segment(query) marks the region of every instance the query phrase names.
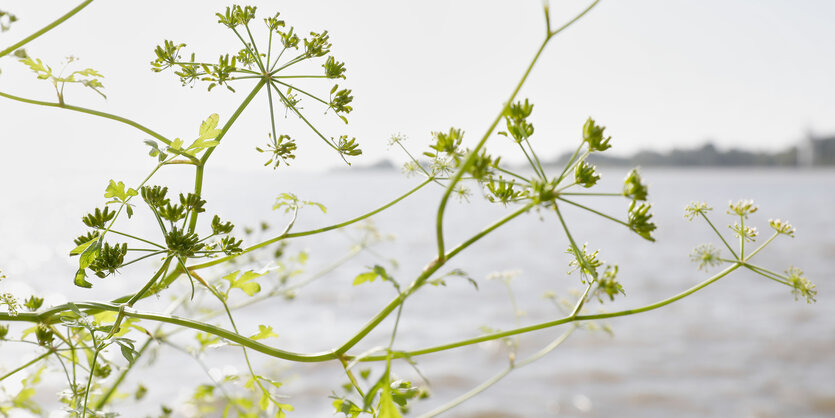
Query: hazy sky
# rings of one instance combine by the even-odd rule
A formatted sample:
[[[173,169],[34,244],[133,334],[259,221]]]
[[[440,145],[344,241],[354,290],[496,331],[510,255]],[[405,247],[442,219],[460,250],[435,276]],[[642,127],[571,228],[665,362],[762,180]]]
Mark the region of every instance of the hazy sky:
[[[835,1],[768,1],[604,0],[583,20],[552,41],[520,96],[533,99],[534,146],[547,158],[576,147],[583,121],[593,115],[613,137],[613,152],[627,153],[644,148],[690,147],[711,139],[721,146],[774,150],[793,144],[808,132],[835,134]],[[461,128],[470,142],[480,137],[513,88],[545,33],[540,1],[255,1],[261,18],[276,11],[301,34],[327,29],[332,33],[333,55],[347,63],[348,79],[340,84],[354,89],[354,110],[346,127],[311,102],[304,107],[313,120],[322,121],[327,136],[356,135],[365,153],[360,164],[388,157],[402,162],[404,156],[386,146],[387,138],[397,131],[406,135],[413,151],[422,152],[432,131]],[[130,117],[169,137],[193,138],[202,119],[214,112],[225,122],[253,83],[239,82],[237,95],[220,89],[207,93],[204,85],[183,89],[173,74],[149,72],[154,46],[166,39],[189,44],[186,50],[212,62],[220,52],[236,52],[240,47],[232,32],[217,24],[214,14],[228,4],[220,1],[182,1],[108,2],[99,0],[59,27],[26,46],[29,54],[55,66],[68,54],[81,57],[80,65],[103,72],[107,101],[81,87],[67,87],[67,102]],[[116,123],[66,111],[27,105],[0,98],[0,174],[41,167],[135,167],[147,161],[144,133]],[[266,96],[261,96],[233,130],[212,164],[230,168],[258,168],[266,159],[253,148],[266,142],[268,127]],[[21,19],[10,31],[0,34],[1,49],[63,14],[78,2],[5,0],[1,6]],[[300,146],[294,166],[305,169],[341,164],[337,155],[280,110],[279,131],[291,133]],[[10,57],[0,58],[0,91],[35,99],[55,101],[51,88]],[[552,21],[564,22],[588,3],[578,1],[553,1]],[[488,146],[512,160],[521,159],[501,136]],[[303,85],[326,96],[331,85],[329,80]],[[256,24],[256,39],[266,38],[260,24]]]

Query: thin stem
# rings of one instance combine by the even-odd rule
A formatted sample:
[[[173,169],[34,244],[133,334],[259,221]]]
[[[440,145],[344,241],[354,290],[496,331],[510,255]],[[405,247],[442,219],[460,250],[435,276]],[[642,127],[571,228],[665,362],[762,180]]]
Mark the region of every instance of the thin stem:
[[[764,268],[748,264],[743,264],[746,268],[754,272],[777,282],[782,284],[792,286],[789,282],[783,278],[783,276],[777,273]]]
[[[483,230],[440,258],[435,260],[427,266],[424,270],[410,285],[404,293],[406,297],[412,294],[418,289],[441,267],[450,259],[463,250],[484,236],[490,233],[506,223],[529,210],[534,205],[531,203],[501,219]],[[337,353],[342,354],[346,352],[360,341],[378,325],[395,309],[402,303],[405,297],[399,295],[393,300],[376,315],[358,332],[350,339],[336,350]]]
[[[1,92],[0,91],[0,96],[26,103],[44,106],[61,108],[87,114],[101,117],[123,123],[138,129],[143,132],[150,135],[167,145],[171,145],[171,141],[165,137],[150,129],[140,124],[129,119],[104,112],[94,110],[65,104],[47,102],[29,99],[24,98]]]
[[[270,82],[270,86],[275,89],[285,104],[315,133],[327,144],[333,149],[338,151],[338,148],[327,139],[316,127],[312,125],[304,115],[299,111],[297,107],[293,105],[281,91],[274,85]]]
[[[325,75],[288,75],[286,76],[277,76],[273,78],[280,79],[289,79],[308,78],[317,78],[315,79],[324,78],[331,78]]]
[[[498,124],[501,120],[507,108],[513,101],[528,77],[542,52],[543,52],[551,36],[548,36],[542,43],[530,63],[522,77],[511,94],[509,98],[495,118],[475,148],[471,151],[450,182],[442,198],[437,211],[436,220],[436,235],[438,255],[439,260],[443,259],[445,251],[443,228],[443,218],[447,203],[454,188],[476,159],[479,152],[495,129]]]
[[[556,198],[561,201],[572,205],[593,213],[600,216],[620,224],[628,228],[629,224],[623,221],[603,213],[591,208],[575,202],[559,197]]]
[[[189,270],[197,270],[223,263],[239,256],[264,247],[282,240],[299,237],[317,234],[344,227],[368,218],[389,208],[422,188],[434,179],[430,178],[424,181],[409,191],[390,202],[372,211],[360,216],[341,223],[313,230],[283,234],[271,239],[252,246],[245,249],[240,253],[217,259],[208,262],[190,266]]]
[[[542,164],[535,151],[531,145],[527,136],[524,140],[529,150],[535,161],[543,180],[546,180],[547,176],[544,171]]]
[[[579,159],[577,158],[585,143],[586,142],[582,141],[569,159],[560,175],[558,176],[557,180],[557,184],[561,183],[574,164]]]
[[[125,267],[129,265],[150,257],[165,253],[167,251],[163,250],[148,250],[153,252],[137,258],[128,262],[122,264],[120,267]]]
[[[0,57],[4,56],[12,52],[49,31],[62,23],[80,11],[92,2],[92,0],[86,0],[65,14],[49,24],[20,41],[1,51],[0,52]]]
[[[466,393],[451,401],[422,415],[421,418],[428,418],[437,416],[455,407],[472,398],[492,386],[514,370],[525,366],[543,357],[555,349],[565,341],[577,327],[573,326],[564,332],[558,337],[538,352],[521,362],[511,363],[503,370]]]
[[[540,171],[538,167],[534,162],[523,145],[519,141],[517,144],[525,156],[529,164],[536,174],[538,176],[544,181],[547,181],[544,172]]]
[[[774,234],[770,237],[752,252],[746,257],[741,261],[746,262],[759,252],[774,240],[779,234],[778,232],[774,232]]]
[[[704,212],[699,212],[704,220],[706,221],[711,228],[717,235],[736,260],[739,260],[740,258],[733,249],[730,245],[725,239],[724,237],[717,229],[709,219]]]
[[[242,43],[250,54],[254,59],[259,68],[262,72],[266,72],[265,68],[264,68],[259,56],[251,49],[248,43],[244,40],[236,29],[232,26],[232,30]],[[252,43],[253,47],[255,47],[254,42]]]
[[[329,106],[331,104],[330,103],[304,90],[300,89],[295,86],[285,83],[282,82],[277,79],[272,79],[277,83],[287,87],[300,92],[324,104]]]
[[[110,229],[109,232],[112,233],[130,238],[152,245],[161,249],[165,249],[166,247],[148,240],[125,233]]]
[[[565,196],[596,196],[623,197],[623,193],[604,193],[582,192],[560,192],[560,195]]]
[[[93,378],[96,365],[97,358],[100,351],[97,343],[94,336],[93,339],[93,343],[95,348],[88,377],[85,393],[83,405],[83,409],[82,418],[85,418],[88,409],[87,407],[89,398],[90,390]]]
[[[726,276],[742,265],[738,263],[727,268],[708,279],[679,294],[652,304],[638,308],[606,313],[587,315],[568,316],[555,320],[514,329],[506,331],[488,334],[477,337],[446,344],[407,352],[393,352],[394,358],[405,358],[433,353],[499,339],[515,335],[522,334],[580,321],[605,319],[632,315],[654,310],[670,304],[690,295]],[[360,361],[380,361],[385,360],[384,356],[368,356]]]
[[[263,86],[268,81],[265,79],[261,79],[252,90],[242,103],[238,107],[230,118],[224,125],[221,131],[215,139],[217,141],[221,141],[233,124]],[[200,159],[200,160],[204,165],[209,157],[219,145],[214,147],[209,148]]]
[[[584,252],[580,250],[572,236],[557,205],[554,205],[554,210],[567,237],[574,252],[575,256],[582,267],[592,274],[593,281],[597,281],[598,277],[597,278],[596,270],[591,267],[585,257]]]
[[[0,377],[0,382],[20,371],[48,356],[53,352],[51,351],[46,351],[46,352],[30,361],[7,373]]]

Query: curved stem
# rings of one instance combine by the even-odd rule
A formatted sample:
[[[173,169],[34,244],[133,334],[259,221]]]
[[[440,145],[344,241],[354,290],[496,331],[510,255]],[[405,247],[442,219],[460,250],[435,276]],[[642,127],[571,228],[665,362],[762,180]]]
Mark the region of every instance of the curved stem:
[[[392,357],[397,358],[411,357],[438,352],[479,343],[544,329],[579,321],[604,319],[632,315],[657,309],[670,304],[690,295],[726,276],[742,265],[738,263],[727,268],[708,279],[679,294],[652,304],[637,308],[601,314],[568,316],[555,320],[518,328],[506,331],[488,334],[482,336],[422,349],[405,352],[394,352]],[[369,356],[360,361],[380,361],[385,360],[385,356]]]
[[[502,379],[507,375],[514,370],[525,366],[543,357],[555,349],[560,345],[576,330],[577,325],[571,327],[542,349],[530,357],[520,362],[511,362],[505,369],[468,392],[449,402],[425,414],[421,415],[421,418],[435,417],[457,406],[484,391]]]
[[[80,11],[92,2],[94,0],[86,0],[56,20],[46,26],[20,41],[1,51],[0,52],[0,57],[4,56],[10,53],[42,35],[59,25]]]
[[[434,179],[429,178],[411,190],[392,201],[372,211],[360,216],[341,223],[313,230],[291,233],[286,233],[247,248],[240,253],[217,259],[188,267],[189,270],[198,270],[219,264],[230,260],[239,256],[264,247],[282,240],[286,239],[312,235],[344,227],[363,220],[383,211],[421,189]]]
[[[165,137],[150,129],[138,123],[126,118],[104,112],[94,110],[81,107],[58,103],[40,101],[36,100],[28,99],[1,92],[0,96],[26,103],[44,106],[61,108],[87,114],[93,115],[123,123],[138,129],[143,132],[150,135],[167,145],[171,145],[171,141]]]
[[[426,280],[448,261],[461,251],[491,232],[518,216],[528,211],[534,205],[530,202],[529,204],[496,222],[461,244],[443,257],[435,260],[428,265],[420,275],[414,280],[404,292],[400,294],[378,313],[358,332],[348,341],[334,351],[340,355],[346,352],[360,341],[387,317],[393,311],[399,307],[408,296],[412,294],[426,282]]]

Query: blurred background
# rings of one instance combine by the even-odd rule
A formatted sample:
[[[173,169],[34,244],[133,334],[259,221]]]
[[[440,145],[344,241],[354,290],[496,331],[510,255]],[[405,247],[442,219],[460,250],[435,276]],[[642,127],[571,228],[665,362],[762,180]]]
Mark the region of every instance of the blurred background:
[[[692,247],[712,239],[705,225],[683,221],[683,207],[694,199],[714,205],[714,223],[733,222],[724,213],[728,200],[753,199],[762,207],[753,221],[766,236],[768,218],[787,218],[798,228],[797,238],[777,240],[761,260],[776,272],[798,265],[818,287],[818,304],[794,301],[789,288],[753,275],[739,273],[663,310],[608,322],[615,334],[580,332],[538,364],[517,371],[449,416],[752,416],[830,416],[835,413],[835,328],[831,274],[835,252],[835,173],[832,169],[835,129],[835,55],[831,51],[835,6],[831,2],[655,1],[603,2],[581,21],[553,40],[520,95],[535,103],[533,144],[542,158],[555,164],[578,145],[583,122],[591,115],[614,137],[606,159],[598,159],[606,188],[617,193],[630,166],[642,165],[659,230],[656,244],[647,243],[615,224],[569,210],[572,232],[619,266],[627,295],[604,307],[609,310],[639,306],[676,294],[708,276],[688,260]],[[240,227],[266,222],[278,230],[288,219],[270,209],[278,193],[291,192],[327,205],[328,214],[305,211],[297,226],[302,231],[360,215],[408,190],[420,181],[397,172],[407,157],[386,144],[393,133],[407,136],[406,146],[416,155],[426,148],[432,133],[454,126],[465,131],[465,145],[473,143],[494,118],[540,43],[544,30],[540,1],[381,2],[254,2],[263,18],[277,10],[300,34],[328,29],[336,58],[347,63],[347,86],[355,96],[348,126],[331,117],[320,118],[328,136],[355,135],[364,151],[349,170],[335,153],[291,118],[279,120],[280,129],[296,137],[300,148],[291,166],[273,171],[254,147],[266,144],[269,125],[267,100],[261,97],[244,113],[210,163],[204,192],[211,208]],[[106,299],[141,284],[141,271],[125,271],[124,279],[97,281],[93,292],[72,287],[71,239],[84,231],[79,218],[103,202],[102,193],[110,178],[136,185],[154,165],[141,132],[105,119],[0,99],[0,268],[6,276],[0,289],[21,294],[48,294],[48,304],[68,299]],[[56,67],[69,54],[102,73],[107,99],[75,85],[65,89],[66,102],[129,117],[169,137],[192,138],[207,115],[217,112],[224,123],[249,88],[240,82],[237,95],[222,89],[208,93],[203,85],[183,89],[173,74],[149,71],[154,47],[167,39],[188,44],[184,51],[213,62],[218,54],[240,50],[236,37],[215,22],[226,2],[148,2],[136,7],[114,2],[96,2],[61,26],[25,46],[29,55]],[[477,292],[464,281],[425,290],[408,302],[396,347],[408,350],[480,334],[480,328],[509,329],[517,323],[504,284],[486,277],[494,272],[515,272],[511,284],[527,324],[561,316],[542,295],[547,290],[567,297],[580,278],[567,275],[566,241],[555,220],[531,214],[473,247],[455,263],[480,284]],[[240,322],[269,320],[280,336],[272,345],[308,352],[329,349],[349,336],[392,298],[379,283],[352,289],[351,280],[368,266],[397,258],[394,276],[406,284],[432,259],[434,214],[440,189],[424,191],[375,219],[376,228],[394,240],[380,243],[304,289],[295,300],[244,311]],[[423,413],[469,390],[507,365],[507,349],[499,342],[418,358],[419,367],[431,384],[433,397],[414,406]],[[298,366],[268,362],[302,417],[330,415],[328,396],[342,372],[332,365]],[[6,0],[1,7],[19,18],[0,38],[3,49],[61,15],[75,4]],[[361,241],[361,230],[295,241],[287,251],[310,253],[305,275],[317,273]],[[453,205],[447,218],[451,243],[469,236],[506,212],[482,202],[476,189],[473,201]],[[54,102],[54,90],[10,56],[0,58],[0,92]],[[180,416],[192,413],[184,403],[193,389],[154,386],[138,410],[152,414],[160,403],[177,406]],[[185,354],[168,354],[153,368],[130,376],[126,391],[143,382],[169,382],[186,371],[164,366],[185,363]],[[562,330],[551,330],[520,337],[520,353],[534,353]],[[242,367],[237,350],[217,349],[205,361],[213,367]],[[191,170],[175,167],[161,174],[158,182],[189,190]],[[525,158],[501,136],[487,146],[506,161],[520,165]],[[585,8],[585,2],[552,3],[552,20],[558,24]],[[587,202],[605,212],[624,218],[628,201],[602,199]],[[388,322],[358,350],[387,343]],[[197,363],[191,362],[194,381],[209,379]],[[419,381],[405,365],[403,377]]]

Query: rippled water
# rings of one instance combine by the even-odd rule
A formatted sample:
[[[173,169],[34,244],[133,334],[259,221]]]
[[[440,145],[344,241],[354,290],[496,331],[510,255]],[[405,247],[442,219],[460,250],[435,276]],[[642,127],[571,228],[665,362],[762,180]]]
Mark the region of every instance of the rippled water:
[[[708,277],[688,261],[692,247],[713,240],[706,224],[685,222],[682,209],[692,200],[704,200],[716,208],[712,219],[727,233],[724,209],[730,199],[754,199],[761,208],[751,219],[766,236],[769,218],[788,218],[798,230],[796,239],[780,239],[754,260],[780,272],[794,264],[803,269],[819,290],[817,305],[794,301],[789,288],[746,272],[737,272],[685,300],[651,312],[607,321],[615,335],[580,330],[553,352],[535,364],[519,369],[449,415],[461,417],[607,417],[732,416],[747,417],[832,416],[835,412],[835,290],[831,273],[835,256],[835,171],[747,170],[644,170],[658,227],[656,244],[645,242],[622,227],[570,207],[564,211],[574,237],[601,251],[601,259],[618,265],[626,296],[603,306],[607,311],[636,307],[671,296]],[[549,290],[565,297],[581,285],[576,275],[567,275],[567,242],[553,213],[530,213],[480,241],[450,263],[478,281],[478,292],[464,280],[449,279],[447,287],[426,287],[406,303],[394,348],[409,350],[481,335],[481,326],[506,330],[517,326],[507,289],[497,280],[485,279],[493,271],[518,271],[511,284],[525,325],[563,316],[542,294]],[[377,282],[354,289],[350,281],[367,266],[398,260],[398,268],[389,270],[401,283],[409,283],[434,256],[434,210],[440,190],[429,188],[374,218],[377,228],[396,238],[360,255],[301,290],[294,301],[276,300],[242,310],[239,322],[272,324],[280,338],[267,341],[283,349],[311,352],[329,349],[344,342],[395,295],[389,286]],[[21,196],[23,201],[0,200],[0,267],[9,277],[2,285],[26,294],[28,287],[50,295],[56,304],[61,292],[73,299],[105,299],[139,287],[142,279],[130,270],[123,279],[98,281],[92,292],[71,287],[72,262],[65,254],[82,228],[78,220],[104,188],[102,184],[53,177],[51,194],[29,188],[28,182],[2,184],[6,196]],[[327,215],[311,209],[301,214],[296,231],[345,220],[383,203],[417,183],[392,171],[339,172],[325,174],[277,176],[271,180],[233,173],[207,178],[209,214],[214,208],[240,226],[267,220],[278,230],[286,218],[270,209],[276,194],[288,191],[329,206]],[[499,341],[414,358],[433,389],[430,399],[415,404],[414,413],[426,412],[471,389],[507,366],[507,347]],[[343,380],[339,364],[292,365],[265,359],[265,370],[286,383],[282,388],[298,411],[293,416],[332,416],[328,396]],[[153,368],[129,375],[126,390],[143,381],[150,387],[149,398],[132,411],[155,411],[160,402],[176,406],[194,390],[174,383],[187,374],[193,382],[209,382],[201,367],[187,355],[170,349],[161,351]],[[453,203],[446,218],[448,246],[456,245],[508,211],[485,203]],[[360,233],[354,230],[295,240],[287,251],[310,250],[309,272],[320,270],[348,251]],[[563,329],[549,329],[518,338],[520,360],[551,342]],[[239,351],[227,347],[214,351],[205,359],[211,367],[233,366],[243,371]],[[623,199],[600,197],[585,200],[590,206],[622,218],[627,208]],[[386,321],[351,353],[387,344],[392,322]],[[616,191],[625,172],[606,170],[604,186]],[[421,380],[406,363],[396,363],[395,372],[406,379]],[[49,223],[38,222],[33,214],[48,217]],[[139,309],[160,309],[152,301]]]

